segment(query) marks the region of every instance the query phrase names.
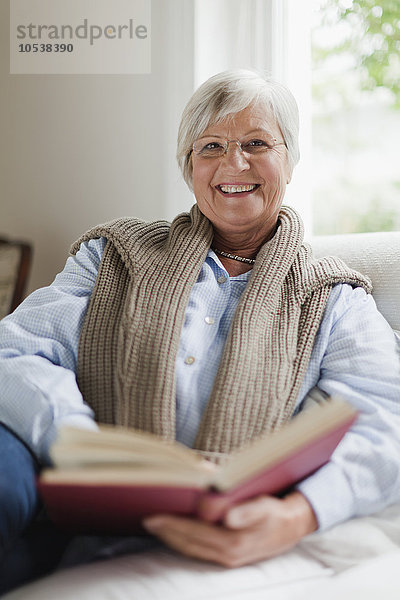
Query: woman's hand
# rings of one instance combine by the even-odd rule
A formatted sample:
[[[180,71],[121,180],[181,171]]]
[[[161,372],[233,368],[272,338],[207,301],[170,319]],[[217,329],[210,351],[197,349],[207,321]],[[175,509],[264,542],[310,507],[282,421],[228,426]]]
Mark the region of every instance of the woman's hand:
[[[189,556],[218,563],[226,567],[237,567],[275,556],[294,546],[301,538],[317,529],[317,519],[310,504],[302,494],[296,491],[281,499],[270,496],[261,496],[231,508],[225,516],[222,525],[214,525],[199,520],[166,515],[159,515],[146,518],[143,524],[146,529],[172,548]]]

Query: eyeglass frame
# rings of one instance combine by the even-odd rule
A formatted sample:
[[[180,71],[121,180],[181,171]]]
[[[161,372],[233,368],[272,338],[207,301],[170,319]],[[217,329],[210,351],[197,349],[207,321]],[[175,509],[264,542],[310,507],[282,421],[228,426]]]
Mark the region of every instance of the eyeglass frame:
[[[192,153],[204,159],[208,160],[217,158],[221,158],[227,154],[230,142],[235,142],[238,147],[240,152],[249,156],[254,156],[245,150],[243,150],[242,143],[239,139],[235,139],[229,140],[225,138],[220,138],[222,143],[222,139],[225,142],[220,144],[224,148],[224,152],[220,156],[210,157],[202,157],[199,152],[195,152],[194,146],[198,140],[194,142],[188,154],[188,160]],[[263,148],[259,153],[261,154],[270,150],[279,145],[284,145],[287,149],[287,145],[285,141],[279,142],[276,141],[276,138],[272,138],[277,142],[271,146]],[[202,138],[199,138],[200,141]]]

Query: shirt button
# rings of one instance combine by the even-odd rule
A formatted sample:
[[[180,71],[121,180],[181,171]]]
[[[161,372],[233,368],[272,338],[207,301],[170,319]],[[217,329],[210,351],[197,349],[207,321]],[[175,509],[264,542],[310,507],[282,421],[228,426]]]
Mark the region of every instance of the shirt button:
[[[214,324],[214,318],[210,317],[211,316],[206,316],[205,318],[205,322],[210,325]]]
[[[226,276],[222,275],[220,276],[219,276],[217,280],[219,284],[221,284],[225,283],[227,279]]]
[[[189,357],[186,357],[184,362],[186,363],[184,364],[190,365],[194,363],[195,362],[195,358],[192,356],[187,356]]]

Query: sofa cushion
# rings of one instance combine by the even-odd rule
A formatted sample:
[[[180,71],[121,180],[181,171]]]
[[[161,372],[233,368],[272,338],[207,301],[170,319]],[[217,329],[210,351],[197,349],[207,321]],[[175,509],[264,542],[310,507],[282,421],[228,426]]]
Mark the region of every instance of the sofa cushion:
[[[380,311],[395,331],[400,332],[400,232],[379,232],[375,233],[364,233],[323,236],[316,236],[310,240],[316,257],[331,255],[339,256],[351,267],[357,270],[370,278],[373,285],[373,296]]]

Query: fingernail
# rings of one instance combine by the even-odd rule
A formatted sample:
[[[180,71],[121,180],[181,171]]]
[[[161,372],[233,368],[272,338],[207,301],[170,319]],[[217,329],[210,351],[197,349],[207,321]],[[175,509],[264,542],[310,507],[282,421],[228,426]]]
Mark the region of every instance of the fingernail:
[[[160,518],[156,517],[150,517],[152,518],[147,518],[142,521],[142,524],[144,528],[150,532],[155,532],[162,526],[163,522],[164,521]]]

